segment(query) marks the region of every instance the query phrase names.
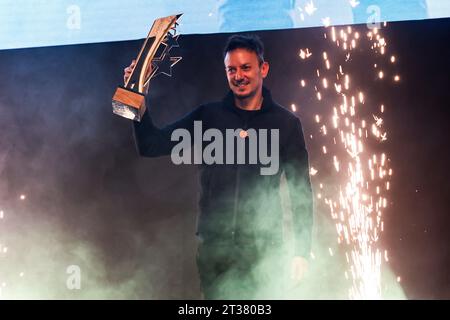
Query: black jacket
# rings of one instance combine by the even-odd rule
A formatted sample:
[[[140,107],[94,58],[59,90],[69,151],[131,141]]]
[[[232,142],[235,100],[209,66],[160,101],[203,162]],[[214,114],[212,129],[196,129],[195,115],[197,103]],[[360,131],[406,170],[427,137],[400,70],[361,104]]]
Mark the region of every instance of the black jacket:
[[[233,93],[230,91],[223,101],[201,105],[181,119],[161,129],[154,125],[147,111],[140,122],[134,122],[134,130],[137,147],[140,155],[150,157],[156,157],[170,154],[177,141],[171,141],[171,134],[177,127],[189,130],[193,141],[194,133],[194,121],[202,121],[203,131],[212,128],[217,128],[225,135],[225,129],[279,129],[279,171],[272,175],[261,175],[260,168],[265,166],[258,164],[235,164],[204,164],[199,165],[201,190],[199,203],[200,211],[197,228],[197,235],[205,242],[218,243],[234,241],[238,244],[255,243],[259,241],[268,241],[275,244],[282,242],[282,210],[279,191],[281,174],[285,173],[288,187],[292,213],[295,253],[305,257],[309,256],[311,241],[311,232],[313,220],[313,202],[309,174],[308,157],[300,120],[292,113],[274,102],[269,91],[263,87],[263,103],[261,109],[256,111],[245,111],[237,108],[234,104]],[[246,147],[246,158],[248,161],[248,147]]]

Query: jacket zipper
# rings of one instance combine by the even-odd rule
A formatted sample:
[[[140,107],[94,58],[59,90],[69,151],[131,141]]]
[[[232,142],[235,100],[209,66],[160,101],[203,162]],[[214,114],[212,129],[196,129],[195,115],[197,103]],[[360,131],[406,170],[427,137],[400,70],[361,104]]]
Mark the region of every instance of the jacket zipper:
[[[238,205],[238,200],[240,184],[239,166],[237,166],[236,171],[236,185],[235,189],[234,206],[233,220],[232,233],[232,238],[233,242],[235,241],[237,213]]]
[[[235,241],[236,227],[237,219],[238,201],[240,186],[240,168],[238,164],[236,162],[236,183],[234,199],[234,208],[232,224],[232,239],[233,243]],[[247,130],[248,124],[248,120],[247,118],[244,122],[243,130]]]

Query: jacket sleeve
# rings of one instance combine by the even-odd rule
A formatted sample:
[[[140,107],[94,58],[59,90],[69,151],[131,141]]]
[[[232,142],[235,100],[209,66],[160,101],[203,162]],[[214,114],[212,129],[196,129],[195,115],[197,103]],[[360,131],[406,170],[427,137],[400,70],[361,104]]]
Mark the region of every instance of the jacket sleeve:
[[[282,159],[286,177],[292,211],[293,227],[294,245],[295,255],[301,256],[308,259],[310,255],[313,220],[313,197],[309,174],[308,154],[306,148],[305,142],[300,120],[297,118],[293,127],[288,137],[287,144],[282,155]]]
[[[201,112],[203,107],[200,106],[180,119],[162,128],[159,128],[154,125],[148,110],[146,110],[140,122],[133,122],[134,136],[137,150],[139,155],[147,157],[157,157],[170,154],[172,149],[178,142],[176,141],[171,141],[172,132],[177,129],[186,129],[190,132],[191,136],[193,135],[194,121],[201,120]]]

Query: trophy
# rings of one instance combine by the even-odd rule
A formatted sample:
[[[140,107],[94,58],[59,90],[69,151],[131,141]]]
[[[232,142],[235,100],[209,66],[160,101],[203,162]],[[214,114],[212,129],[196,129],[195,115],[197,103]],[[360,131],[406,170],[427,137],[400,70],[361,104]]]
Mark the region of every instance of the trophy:
[[[173,47],[179,47],[177,40],[180,34],[176,34],[177,20],[182,14],[178,14],[162,18],[156,19],[153,24],[145,41],[141,48],[136,60],[136,64],[130,76],[123,86],[118,87],[112,99],[113,113],[126,118],[134,120],[139,122],[146,109],[145,101],[145,97],[148,91],[149,83],[152,78],[160,74],[171,76],[171,69],[175,64],[181,60],[181,57],[172,57],[168,54]]]

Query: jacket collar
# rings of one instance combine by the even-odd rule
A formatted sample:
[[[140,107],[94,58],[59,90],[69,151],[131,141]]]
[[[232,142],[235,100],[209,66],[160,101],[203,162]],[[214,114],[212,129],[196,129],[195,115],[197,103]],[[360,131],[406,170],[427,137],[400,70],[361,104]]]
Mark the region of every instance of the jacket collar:
[[[273,102],[270,90],[263,86],[262,89],[263,102],[261,107],[262,108],[257,111],[263,112],[268,110],[273,107],[274,102]],[[237,109],[234,102],[234,95],[233,93],[230,89],[229,91],[225,97],[223,98],[223,102],[226,107],[231,109],[233,110]]]

